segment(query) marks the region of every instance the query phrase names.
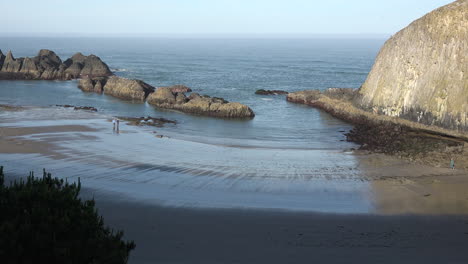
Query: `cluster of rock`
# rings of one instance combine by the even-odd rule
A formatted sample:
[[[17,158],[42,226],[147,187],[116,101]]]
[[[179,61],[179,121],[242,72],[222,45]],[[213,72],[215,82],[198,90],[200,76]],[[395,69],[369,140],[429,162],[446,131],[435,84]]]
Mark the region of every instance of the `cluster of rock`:
[[[228,118],[245,118],[254,117],[254,113],[248,106],[238,103],[231,103],[221,98],[202,96],[196,93],[189,94],[191,95],[186,97],[186,93],[193,91],[190,88],[182,85],[177,85],[169,87],[161,87],[157,89],[154,87],[140,80],[133,80],[115,76],[110,77],[84,78],[79,81],[78,87],[84,91],[102,93],[123,99],[143,102],[146,101],[150,104],[159,108],[176,110],[187,113],[217,117]]]
[[[85,56],[79,52],[63,62],[53,51],[43,49],[39,51],[37,56],[31,58],[27,57],[15,58],[10,50],[5,56],[0,50],[0,80],[67,80],[79,78],[86,76],[94,77],[103,76],[111,76],[112,73],[107,65],[98,57],[94,55]]]
[[[281,95],[288,94],[288,92],[287,91],[279,90],[268,90],[260,89],[256,91],[255,94],[260,95]]]
[[[172,87],[160,87],[148,97],[147,101],[148,103],[160,108],[176,110],[195,114],[212,116],[216,117],[233,118],[238,118],[255,117],[254,112],[247,106],[239,103],[226,101],[222,98],[212,97],[195,93],[190,94],[190,96],[186,96],[184,92],[178,92]]]

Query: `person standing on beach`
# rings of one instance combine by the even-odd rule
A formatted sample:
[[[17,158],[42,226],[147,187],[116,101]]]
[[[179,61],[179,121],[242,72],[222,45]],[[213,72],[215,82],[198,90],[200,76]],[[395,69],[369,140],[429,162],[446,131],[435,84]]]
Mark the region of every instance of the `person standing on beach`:
[[[451,158],[450,163],[450,167],[453,171],[455,167],[455,163],[453,158]]]
[[[120,122],[118,118],[116,121],[116,130],[118,134],[119,132],[119,124]]]
[[[113,131],[117,130],[116,129],[116,120],[115,117],[112,121],[113,125]]]

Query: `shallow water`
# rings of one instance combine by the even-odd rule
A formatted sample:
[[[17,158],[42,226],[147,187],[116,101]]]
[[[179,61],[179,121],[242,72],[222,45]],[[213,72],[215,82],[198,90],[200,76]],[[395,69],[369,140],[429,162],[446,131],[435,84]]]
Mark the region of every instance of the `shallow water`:
[[[64,60],[78,51],[99,55],[119,76],[141,79],[157,87],[176,84],[184,84],[201,93],[243,103],[251,107],[257,116],[251,121],[238,121],[190,116],[173,112],[160,111],[144,104],[134,104],[103,95],[86,94],[76,89],[76,82],[0,82],[0,102],[24,105],[46,106],[53,104],[65,104],[95,106],[100,112],[113,115],[136,116],[148,115],[159,116],[177,120],[179,124],[175,129],[167,129],[172,136],[194,141],[229,145],[257,147],[341,149],[353,147],[344,141],[343,131],[349,130],[350,126],[319,111],[308,107],[287,103],[284,96],[260,96],[253,93],[258,89],[279,89],[293,92],[306,89],[325,89],[329,87],[347,87],[358,88],[365,79],[384,39],[309,39],[169,39],[57,38],[0,38],[0,50],[12,49],[15,56],[33,56],[42,48],[46,47],[55,51]]]
[[[40,171],[44,166],[57,176],[73,179],[81,177],[86,184],[101,192],[118,192],[135,199],[154,203],[177,206],[272,208],[347,213],[367,213],[377,211],[371,183],[364,178],[358,158],[346,151],[356,145],[345,141],[344,133],[353,127],[311,107],[287,103],[284,96],[258,96],[253,93],[258,89],[278,89],[292,91],[333,87],[359,87],[365,79],[375,56],[384,40],[341,40],[311,39],[298,40],[270,39],[261,40],[231,39],[147,39],[1,38],[0,48],[4,50],[12,49],[15,56],[34,56],[40,46],[55,50],[63,60],[78,51],[97,54],[120,76],[142,79],[155,86],[185,84],[197,92],[247,104],[255,111],[256,117],[251,120],[229,120],[189,115],[170,111],[159,110],[147,104],[127,102],[109,96],[81,92],[76,86],[76,81],[0,81],[0,104],[26,105],[34,108],[16,112],[0,112],[0,127],[29,127],[63,125],[84,125],[99,130],[95,132],[42,133],[23,136],[18,138],[51,144],[50,151],[61,153],[57,156],[46,154],[0,154],[0,160],[9,174],[22,175],[30,170]],[[176,120],[178,124],[157,128],[132,127],[122,124],[121,134],[113,133],[108,119],[114,116],[144,116],[148,115]],[[50,107],[57,104],[65,104],[97,107],[99,112],[95,113]],[[154,132],[167,137],[160,139],[155,137]]]

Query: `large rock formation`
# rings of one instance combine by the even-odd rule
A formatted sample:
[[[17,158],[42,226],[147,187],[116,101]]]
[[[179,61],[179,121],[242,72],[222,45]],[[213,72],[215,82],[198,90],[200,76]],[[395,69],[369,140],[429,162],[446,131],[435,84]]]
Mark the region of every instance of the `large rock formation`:
[[[368,77],[359,92],[359,98],[357,104],[367,110],[381,114],[400,117],[425,124],[438,126],[459,131],[468,131],[468,79],[467,75],[468,63],[466,59],[468,52],[468,0],[459,0],[435,10],[415,21],[389,39],[382,48]]]
[[[150,94],[147,100],[148,103],[160,108],[177,110],[183,112],[201,115],[228,118],[251,118],[255,116],[253,111],[247,106],[239,103],[229,102],[221,98],[202,96],[196,93],[191,94],[188,98],[184,93],[173,91],[172,87],[160,87],[154,93]]]
[[[150,93],[154,92],[154,87],[140,80],[134,80],[113,76],[106,80],[103,90],[104,93],[109,95],[123,99],[130,100],[139,101],[144,102],[147,97]],[[93,88],[96,89],[96,83]]]
[[[65,80],[83,77],[88,77],[111,76],[112,74],[107,65],[98,57],[94,55],[85,56],[80,53],[76,54],[71,58],[62,63],[62,60],[52,51],[44,49],[39,51],[38,55],[32,58],[17,58],[16,60],[10,50],[5,57],[0,50],[0,79],[14,79],[37,80]]]

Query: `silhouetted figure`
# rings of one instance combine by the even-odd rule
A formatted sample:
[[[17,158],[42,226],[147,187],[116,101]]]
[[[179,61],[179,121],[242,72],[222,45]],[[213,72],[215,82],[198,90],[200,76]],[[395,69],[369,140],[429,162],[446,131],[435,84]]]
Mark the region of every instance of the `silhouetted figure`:
[[[450,167],[453,171],[455,167],[455,163],[453,158],[451,158],[450,163]]]
[[[119,125],[120,121],[118,118],[116,121],[116,130],[118,134],[119,132]]]
[[[116,129],[116,120],[115,117],[112,121],[113,125],[113,131],[117,130]]]

